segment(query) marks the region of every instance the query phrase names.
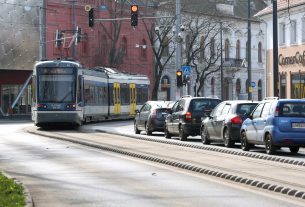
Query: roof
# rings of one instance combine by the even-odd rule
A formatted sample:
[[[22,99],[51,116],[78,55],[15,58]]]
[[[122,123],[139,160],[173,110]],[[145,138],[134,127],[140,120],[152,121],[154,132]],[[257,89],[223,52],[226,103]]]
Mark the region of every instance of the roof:
[[[290,8],[295,7],[300,5],[305,4],[305,0],[278,0],[277,3],[277,10],[280,11],[287,9],[288,7]],[[255,16],[261,16],[265,15],[270,14],[273,12],[273,4],[270,5],[264,9],[258,12]]]
[[[244,0],[181,0],[181,4],[182,12],[196,13],[201,14],[219,16],[223,16],[237,18],[248,18],[248,1]],[[251,17],[259,11],[265,8],[267,5],[264,0],[253,0],[250,7],[251,11]],[[173,1],[159,0],[159,5],[170,4],[175,4],[175,2]],[[175,5],[172,7],[175,8]]]

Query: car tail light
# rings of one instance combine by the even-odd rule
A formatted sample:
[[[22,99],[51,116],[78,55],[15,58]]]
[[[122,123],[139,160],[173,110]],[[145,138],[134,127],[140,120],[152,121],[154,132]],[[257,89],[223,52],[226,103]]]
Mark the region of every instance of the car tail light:
[[[157,110],[155,108],[153,111],[152,109],[151,116],[153,118],[155,118],[157,114]]]
[[[192,117],[192,116],[190,112],[186,112],[185,117],[186,122],[187,121],[191,121]]]
[[[275,116],[279,116],[279,107],[276,107],[275,112]]]
[[[243,121],[242,120],[239,116],[236,116],[230,119],[230,120],[232,124],[242,124]]]

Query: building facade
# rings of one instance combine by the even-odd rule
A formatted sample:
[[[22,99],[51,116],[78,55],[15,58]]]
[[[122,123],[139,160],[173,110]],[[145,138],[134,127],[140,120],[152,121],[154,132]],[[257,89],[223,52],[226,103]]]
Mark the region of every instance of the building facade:
[[[244,1],[237,1],[214,1],[195,3],[193,7],[189,9],[185,7],[182,13],[182,21],[189,16],[194,16],[194,12],[200,14],[199,21],[206,21],[210,18],[210,22],[226,22],[226,26],[218,34],[213,36],[215,48],[219,48],[222,42],[222,50],[223,61],[221,65],[220,57],[215,63],[211,70],[218,68],[222,65],[223,77],[221,79],[221,70],[211,73],[204,79],[202,91],[198,95],[205,96],[215,96],[220,97],[223,92],[223,100],[236,99],[248,99],[248,91],[252,89],[252,100],[260,100],[265,97],[265,83],[266,85],[265,70],[266,59],[265,52],[266,36],[264,33],[264,28],[260,21],[256,18],[251,17],[251,85],[248,80],[248,76],[247,57],[248,59],[247,44],[248,39],[247,3]],[[176,84],[176,76],[175,55],[170,61],[169,61],[161,81],[159,92],[161,92],[161,99],[173,100],[177,99],[179,92],[174,86],[170,90],[164,83]],[[211,57],[211,46],[207,45],[197,56],[195,61],[196,65],[192,65],[192,69],[195,67],[205,69],[207,63],[200,58]],[[186,54],[188,46],[188,41],[193,35],[186,27],[183,32],[182,51],[183,63],[187,62]],[[183,89],[183,94],[195,95],[195,88],[196,76],[193,72],[187,85]],[[253,1],[251,8],[251,16],[261,9],[266,7],[265,1]],[[208,34],[203,30],[197,37],[193,46],[192,50],[195,50],[201,44],[201,40]],[[174,50],[176,42],[174,40],[169,47]],[[216,27],[220,28],[220,24],[215,23]],[[211,41],[205,44],[211,44]],[[192,4],[187,4],[191,7]],[[213,14],[208,12],[213,11]]]
[[[265,26],[267,39],[267,66],[266,70],[267,80],[267,96],[274,96],[274,87],[278,84],[279,95],[282,98],[305,98],[305,24],[305,19],[304,14],[305,4],[305,0],[291,0],[289,4],[284,0],[278,0],[277,3],[278,12],[278,71],[279,83],[275,84],[273,80],[274,73],[273,68],[273,34],[272,5],[261,11],[256,15],[264,21],[263,25]]]

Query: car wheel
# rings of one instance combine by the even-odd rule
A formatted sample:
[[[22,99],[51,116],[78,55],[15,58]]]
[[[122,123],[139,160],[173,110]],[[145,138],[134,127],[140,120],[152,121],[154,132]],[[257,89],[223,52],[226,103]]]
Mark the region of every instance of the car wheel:
[[[248,143],[246,135],[246,133],[244,130],[241,134],[241,149],[244,151],[249,151],[252,146],[252,145]]]
[[[266,153],[271,155],[275,153],[276,149],[276,145],[275,147],[272,143],[272,139],[271,134],[267,134],[265,140],[265,147]]]
[[[291,153],[295,154],[298,153],[299,149],[299,147],[293,146],[291,147],[289,147]]]
[[[179,130],[179,137],[181,141],[186,141],[187,140],[187,136],[188,136],[184,131],[182,127],[180,125]]]
[[[206,127],[203,126],[201,130],[201,139],[203,144],[210,144],[209,135]]]
[[[146,123],[145,127],[146,135],[152,135],[152,130],[150,128],[150,124],[148,123]]]
[[[171,138],[171,134],[169,132],[167,127],[165,126],[164,132],[165,138],[170,139]]]
[[[140,131],[137,126],[136,122],[134,122],[134,130],[135,134],[140,134]]]
[[[225,128],[223,135],[223,138],[225,147],[230,148],[232,148],[234,146],[235,142],[231,139],[228,128]]]

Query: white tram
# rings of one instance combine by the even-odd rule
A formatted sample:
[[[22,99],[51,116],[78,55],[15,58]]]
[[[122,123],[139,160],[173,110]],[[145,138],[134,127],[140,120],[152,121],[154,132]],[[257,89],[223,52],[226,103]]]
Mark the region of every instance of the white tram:
[[[33,85],[33,94],[32,119],[37,126],[46,126],[56,124],[80,125],[87,122],[104,120],[109,119],[122,119],[133,118],[135,114],[135,109],[137,109],[149,99],[149,80],[146,76],[140,75],[132,75],[119,72],[114,69],[101,67],[97,68],[84,68],[78,63],[73,61],[57,60],[49,60],[37,62],[34,68],[32,81]]]

